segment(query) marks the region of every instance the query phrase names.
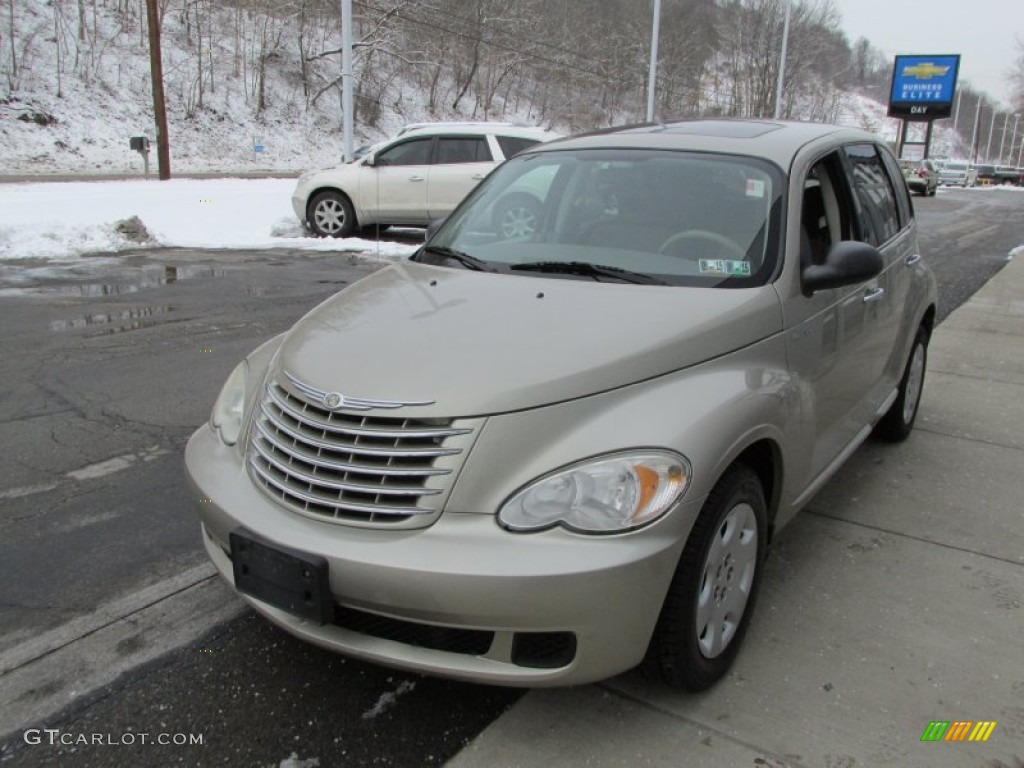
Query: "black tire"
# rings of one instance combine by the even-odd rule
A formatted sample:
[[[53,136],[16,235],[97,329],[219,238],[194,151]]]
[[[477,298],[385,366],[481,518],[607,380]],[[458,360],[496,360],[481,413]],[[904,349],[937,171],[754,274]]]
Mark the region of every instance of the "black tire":
[[[766,544],[767,509],[762,486],[756,474],[744,464],[736,463],[725,472],[709,495],[687,541],[667,594],[644,661],[645,671],[675,688],[691,691],[705,690],[719,680],[729,669],[738,653],[756,602]],[[701,605],[708,606],[713,615],[717,606],[724,611],[720,648],[716,650],[710,622],[699,616]],[[741,599],[745,588],[746,596],[739,608],[739,616],[731,615],[723,604]],[[712,544],[717,544],[721,561],[712,563]],[[753,544],[756,548],[752,554],[748,548]]]
[[[539,225],[541,214],[541,203],[535,196],[525,193],[513,193],[504,197],[495,204],[493,218],[494,229],[505,238],[520,237],[530,237],[535,233]]]
[[[912,431],[919,407],[927,364],[927,348],[929,340],[929,332],[925,326],[921,326],[916,335],[900,383],[896,400],[875,427],[874,434],[879,438],[888,442],[899,442],[905,440]]]
[[[353,208],[347,197],[338,192],[332,191],[324,191],[315,195],[310,201],[307,208],[307,218],[311,231],[319,237],[349,237],[356,231],[357,223]]]

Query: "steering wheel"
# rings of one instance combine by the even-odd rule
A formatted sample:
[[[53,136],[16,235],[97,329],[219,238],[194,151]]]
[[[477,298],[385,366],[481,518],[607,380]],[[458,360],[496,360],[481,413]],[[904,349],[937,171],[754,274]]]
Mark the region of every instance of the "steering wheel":
[[[673,234],[660,245],[657,250],[658,254],[668,255],[672,247],[678,243],[690,240],[708,242],[715,244],[725,251],[728,256],[738,260],[746,259],[746,253],[731,239],[716,232],[697,229],[691,229]]]

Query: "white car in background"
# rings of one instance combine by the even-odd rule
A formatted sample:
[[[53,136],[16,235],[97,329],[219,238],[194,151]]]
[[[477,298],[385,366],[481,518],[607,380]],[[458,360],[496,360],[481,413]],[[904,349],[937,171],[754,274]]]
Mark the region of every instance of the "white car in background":
[[[947,161],[939,171],[938,180],[940,185],[971,187],[975,186],[977,182],[978,172],[977,167],[965,161]]]
[[[561,137],[549,130],[503,123],[440,123],[411,125],[390,141],[376,146],[355,162],[304,174],[299,179],[291,202],[298,218],[317,236],[345,237],[355,234],[358,229],[373,226],[426,226],[432,220],[447,216],[466,195],[495,167],[511,156],[533,145]],[[529,228],[537,218],[528,195],[520,195],[495,212],[495,216],[507,218],[510,227]]]

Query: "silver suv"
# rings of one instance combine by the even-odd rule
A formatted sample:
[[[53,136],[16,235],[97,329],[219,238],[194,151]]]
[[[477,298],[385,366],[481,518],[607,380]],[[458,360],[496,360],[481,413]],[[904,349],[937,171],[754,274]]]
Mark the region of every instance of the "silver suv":
[[[186,452],[187,473],[198,499],[205,549],[226,580],[269,620],[320,646],[394,667],[481,682],[529,686],[578,684],[605,678],[643,662],[672,685],[699,691],[722,677],[736,656],[753,611],[767,545],[870,434],[901,441],[914,426],[936,308],[935,280],[919,254],[913,209],[896,160],[881,140],[863,131],[813,124],[708,120],[612,130],[536,146],[507,162],[478,187],[410,260],[387,267],[337,294],[239,363]],[[542,204],[534,230],[509,234],[492,213],[499,200],[528,188]]]
[[[392,140],[370,148],[354,162],[303,174],[298,180],[292,199],[294,214],[318,236],[345,237],[355,234],[360,227],[397,225],[425,226],[433,219],[448,215],[473,187],[505,159],[537,143],[558,138],[558,134],[540,128],[520,127],[507,123],[423,123],[407,126]],[[506,215],[511,219],[524,216],[523,205],[531,203],[520,198],[517,205],[514,199]]]

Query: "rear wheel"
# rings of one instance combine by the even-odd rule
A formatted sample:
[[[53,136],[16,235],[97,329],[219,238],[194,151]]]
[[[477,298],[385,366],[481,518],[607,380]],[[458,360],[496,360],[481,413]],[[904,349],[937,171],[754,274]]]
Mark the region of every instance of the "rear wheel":
[[[692,691],[704,690],[712,685],[727,672],[738,652],[753,610],[764,556],[767,512],[763,489],[757,475],[744,464],[734,464],[720,479],[708,497],[688,539],[668,592],[645,659],[645,668],[671,686]]]
[[[897,399],[876,426],[875,434],[882,439],[891,442],[898,442],[906,439],[911,432],[915,421],[922,392],[927,360],[927,349],[929,334],[926,326],[921,326],[916,334],[905,370],[899,386]]]
[[[539,201],[531,195],[523,193],[513,193],[499,200],[494,209],[493,226],[504,238],[529,237],[535,233],[538,226],[541,210]]]
[[[353,208],[348,198],[338,192],[332,191],[323,191],[313,197],[309,204],[308,211],[308,221],[311,229],[318,237],[347,237],[353,234],[356,228],[356,221]]]

